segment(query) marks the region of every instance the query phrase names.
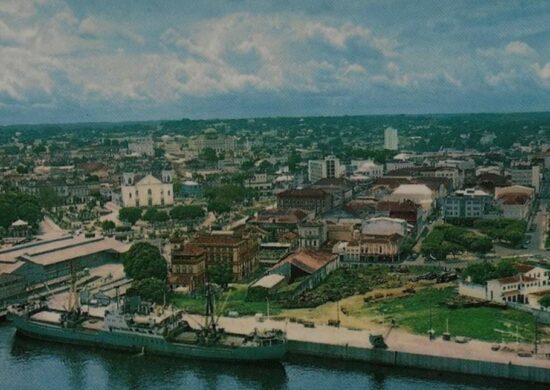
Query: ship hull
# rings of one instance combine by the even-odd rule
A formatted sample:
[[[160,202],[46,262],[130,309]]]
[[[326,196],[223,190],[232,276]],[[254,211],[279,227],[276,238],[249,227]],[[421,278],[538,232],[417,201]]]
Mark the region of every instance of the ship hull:
[[[248,347],[208,346],[180,343],[168,341],[159,336],[135,334],[123,332],[112,332],[105,330],[91,330],[80,328],[70,329],[54,324],[42,323],[18,316],[9,316],[13,323],[18,333],[31,338],[67,344],[80,345],[97,348],[139,352],[170,357],[232,362],[249,361],[274,361],[281,360],[286,353],[287,344],[283,343],[267,346]]]

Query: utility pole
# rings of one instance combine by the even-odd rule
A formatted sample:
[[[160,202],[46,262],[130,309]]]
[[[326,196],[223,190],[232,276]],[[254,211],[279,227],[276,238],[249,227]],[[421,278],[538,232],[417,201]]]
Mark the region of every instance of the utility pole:
[[[339,327],[340,325],[340,306],[339,301],[338,299],[336,303],[337,313],[337,323]]]
[[[536,313],[534,316],[534,354],[537,355],[538,353],[538,323]]]

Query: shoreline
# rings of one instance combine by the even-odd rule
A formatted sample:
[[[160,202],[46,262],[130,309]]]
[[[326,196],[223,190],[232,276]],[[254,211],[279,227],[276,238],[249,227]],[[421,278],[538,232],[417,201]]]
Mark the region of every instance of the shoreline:
[[[516,351],[491,350],[492,343],[474,340],[461,344],[451,341],[445,341],[440,338],[430,341],[427,336],[421,336],[408,333],[400,329],[393,329],[385,338],[388,349],[374,349],[369,341],[370,332],[366,330],[356,330],[319,325],[314,328],[305,328],[302,324],[270,320],[259,322],[253,317],[230,318],[220,317],[220,326],[231,332],[239,331],[244,332],[252,331],[256,328],[275,328],[286,330],[289,343],[288,353],[294,355],[303,355],[321,358],[330,358],[343,360],[360,361],[388,366],[415,368],[490,377],[550,384],[550,360],[541,356],[521,357],[517,355],[517,350],[530,351],[533,345],[510,343],[500,345]],[[200,321],[201,316],[191,315],[193,322]]]

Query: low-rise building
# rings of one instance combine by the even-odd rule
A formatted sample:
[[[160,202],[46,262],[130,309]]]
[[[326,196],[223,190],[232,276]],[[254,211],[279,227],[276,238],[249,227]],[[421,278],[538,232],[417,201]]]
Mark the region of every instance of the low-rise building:
[[[200,234],[191,241],[191,245],[206,249],[206,262],[207,268],[217,264],[223,263],[231,265],[233,276],[233,280],[238,281],[246,277],[256,269],[258,262],[258,253],[259,243],[256,237],[252,234],[246,232],[240,233],[233,231],[220,231],[207,234]]]
[[[320,214],[331,209],[332,205],[332,199],[330,194],[320,189],[304,188],[306,189],[298,189],[288,190],[281,192],[277,195],[277,207],[283,209],[302,209],[315,212],[316,214]]]
[[[303,222],[298,225],[299,245],[300,249],[320,249],[322,245],[326,242],[327,238],[327,227],[325,223],[318,221],[311,222]]]
[[[0,250],[0,273],[19,275],[25,278],[26,283],[31,284],[48,281],[52,279],[69,275],[72,261],[77,270],[96,267],[109,263],[120,262],[122,254],[128,250],[130,246],[111,238],[100,237],[88,238],[68,235],[58,238],[23,244]]]
[[[252,189],[259,193],[263,197],[269,197],[273,195],[273,182],[266,173],[256,173],[250,178],[244,181],[244,187]]]
[[[511,183],[514,185],[529,186],[534,188],[537,193],[539,192],[540,188],[541,177],[541,173],[540,166],[536,165],[532,165],[529,163],[515,163],[510,167],[509,171],[511,178]]]
[[[443,214],[446,219],[459,218],[465,218],[469,219],[478,218],[482,218],[494,210],[492,196],[480,190],[471,188],[469,189],[456,191],[452,195],[448,195],[443,201]]]
[[[384,169],[383,165],[376,164],[371,160],[352,160],[350,166],[350,172],[356,175],[360,175],[365,176],[369,178],[377,178],[383,176]]]
[[[529,215],[531,204],[535,194],[534,188],[516,185],[507,187],[497,188],[495,190],[495,197],[498,207],[501,209],[503,218],[520,219],[526,219]]]
[[[482,300],[490,301],[500,303],[517,303],[535,306],[538,304],[538,299],[531,296],[550,290],[550,270],[539,266],[521,265],[517,265],[518,273],[513,276],[489,280],[484,284],[475,284],[468,281],[460,282],[459,287],[459,294]]]
[[[423,184],[402,184],[393,191],[388,200],[392,201],[403,202],[408,200],[420,205],[423,209],[430,213],[434,199],[434,195],[432,191],[429,187]]]
[[[348,242],[339,242],[333,247],[333,252],[338,255],[342,266],[358,266],[368,264],[374,262],[393,262],[399,260],[400,244],[403,238],[401,235],[394,233],[386,235],[362,235],[356,239]]]
[[[269,270],[269,274],[277,274],[282,275],[286,278],[288,285],[299,280],[300,284],[297,288],[293,289],[292,296],[299,296],[302,292],[315,287],[339,266],[338,256],[332,253],[313,250],[300,250],[289,255],[275,265]]]
[[[197,246],[181,244],[172,249],[171,258],[171,268],[168,281],[172,289],[179,290],[183,290],[187,292],[191,292],[204,286],[206,270],[206,250]]]
[[[331,208],[337,208],[341,207],[350,200],[352,199],[353,195],[353,186],[352,182],[344,178],[326,178],[317,181],[308,188],[314,189],[318,189],[322,190],[327,193],[331,195]]]

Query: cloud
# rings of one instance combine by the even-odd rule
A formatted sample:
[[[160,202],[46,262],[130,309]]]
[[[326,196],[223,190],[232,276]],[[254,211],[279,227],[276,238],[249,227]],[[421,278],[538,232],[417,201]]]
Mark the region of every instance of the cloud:
[[[80,22],[78,30],[81,34],[97,38],[107,38],[115,36],[119,36],[130,40],[138,44],[144,44],[144,38],[140,35],[119,25],[103,20],[98,19],[95,17],[87,17]]]
[[[48,96],[54,91],[55,83],[52,77],[52,72],[59,67],[59,63],[55,60],[34,53],[25,49],[5,47],[0,47],[0,76],[0,95],[11,101],[22,102],[28,101],[33,98]]]
[[[138,1],[126,10],[125,3],[88,2],[84,5],[63,0],[0,0],[0,122],[16,116],[16,107],[37,120],[47,111],[64,118],[80,111],[105,120],[104,111],[133,114],[162,112],[174,116],[214,113],[219,116],[254,115],[258,113],[299,114],[300,110],[322,113],[353,106],[363,114],[382,108],[385,112],[409,110],[453,111],[465,106],[486,110],[501,109],[500,101],[525,108],[526,102],[538,108],[550,82],[550,63],[541,55],[548,50],[548,29],[539,6],[533,3],[520,7],[511,3],[501,7],[477,5],[467,9],[460,5],[429,7],[397,3],[371,4],[342,0],[338,7],[320,7],[314,2],[292,6],[285,3],[257,2],[224,2],[222,7],[214,7],[208,0],[192,6],[152,7]],[[510,13],[515,13],[514,22],[509,21]],[[483,100],[485,107],[473,104]]]
[[[513,41],[506,45],[505,50],[506,54],[519,55],[526,56],[530,55],[534,53],[534,50],[527,44],[523,42],[519,41]]]
[[[537,76],[542,80],[546,81],[550,81],[550,61],[543,66],[539,65],[539,63],[534,64],[533,67]]]
[[[35,15],[37,8],[38,7],[47,3],[47,0],[2,0],[0,3],[0,14],[5,14],[9,15],[13,17],[26,18]]]

